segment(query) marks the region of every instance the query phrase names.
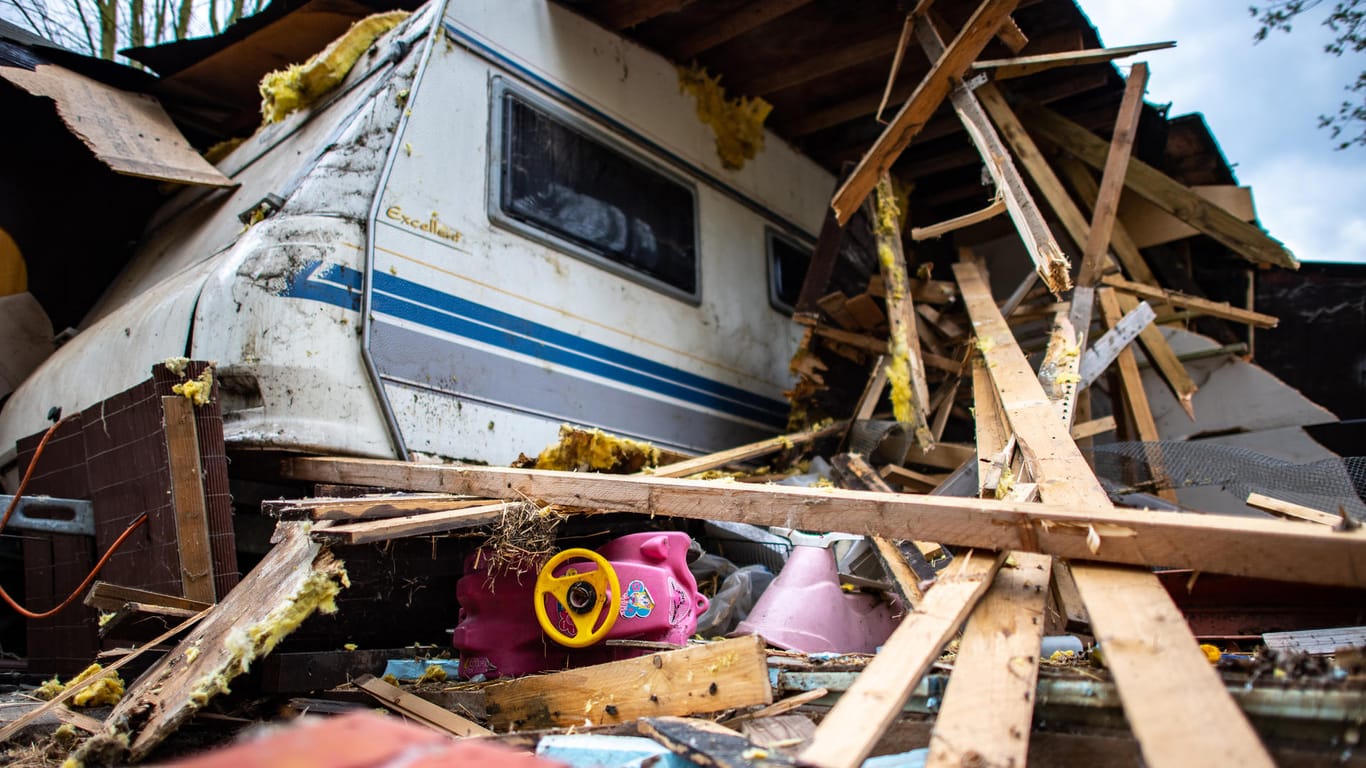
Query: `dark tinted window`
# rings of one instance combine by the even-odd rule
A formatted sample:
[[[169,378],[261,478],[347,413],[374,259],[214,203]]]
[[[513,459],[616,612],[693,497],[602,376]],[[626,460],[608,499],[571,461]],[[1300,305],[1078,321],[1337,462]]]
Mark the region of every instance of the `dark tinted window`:
[[[767,234],[769,261],[770,285],[770,301],[776,307],[788,312],[792,311],[798,299],[812,255],[810,248],[800,246],[770,230]]]
[[[503,163],[500,206],[505,215],[540,229],[617,264],[626,266],[691,296],[697,293],[696,213],[693,190],[541,110],[511,92],[503,92]]]

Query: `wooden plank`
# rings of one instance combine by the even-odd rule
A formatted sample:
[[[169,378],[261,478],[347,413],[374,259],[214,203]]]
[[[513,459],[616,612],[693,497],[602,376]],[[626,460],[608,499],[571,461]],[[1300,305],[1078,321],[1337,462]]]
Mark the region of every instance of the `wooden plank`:
[[[744,4],[717,21],[690,33],[667,48],[673,61],[685,61],[723,44],[808,4],[812,0],[761,0]]]
[[[833,321],[846,330],[859,330],[860,326],[846,307],[849,298],[841,291],[836,291],[820,297],[816,303]]]
[[[965,765],[1004,766],[1025,765],[1034,710],[1040,648],[1044,625],[1043,616],[1053,559],[1037,554],[1013,553],[1010,562],[997,572],[990,587],[969,617],[961,639],[952,674],[931,735],[927,768],[958,768]]]
[[[1115,419],[1113,415],[1076,424],[1071,429],[1070,433],[1073,439],[1077,441],[1115,430],[1117,425]]]
[[[990,220],[1007,211],[1007,205],[1003,197],[998,196],[993,202],[984,208],[929,226],[912,228],[910,235],[913,240],[918,241],[938,238],[948,233],[962,229]]]
[[[1119,354],[1116,360],[1123,388],[1124,400],[1127,404],[1140,440],[1147,442],[1158,442],[1160,438],[1132,349],[1126,347]],[[1122,319],[1123,313],[1113,293],[1113,289],[1105,288],[1098,292],[1102,320],[1107,328],[1114,328]],[[1165,470],[1165,462],[1158,447],[1148,447],[1145,451],[1150,469],[1155,480],[1168,486],[1171,481]],[[1166,486],[1157,493],[1160,497],[1172,503],[1177,503],[1176,491]]]
[[[837,192],[832,202],[832,207],[841,224],[846,223],[872,191],[880,176],[887,172],[948,95],[952,85],[959,78],[995,34],[1003,20],[1014,10],[1019,0],[984,0],[942,56],[938,57],[930,71]]]
[[[1014,54],[1019,54],[1029,43],[1029,39],[1011,16],[1007,17],[997,32],[997,38]]]
[[[1222,208],[1209,202],[1156,169],[1132,157],[1126,173],[1126,187],[1251,261],[1295,269],[1299,263],[1287,248],[1254,225],[1242,221]],[[1104,166],[1108,145],[1090,131],[1043,107],[1031,104],[1022,104],[1017,107],[1020,116],[1030,130],[1063,147],[1091,167],[1099,169]]]
[[[216,600],[212,559],[197,434],[192,403],[185,396],[162,396],[162,401],[171,485],[171,492],[179,554],[182,589],[185,598],[211,604]]]
[[[909,613],[821,723],[812,742],[800,755],[801,762],[823,768],[852,768],[861,765],[895,718],[927,669],[985,591],[1002,563],[1004,556],[970,551],[941,575],[922,603]]]
[[[358,521],[390,518],[444,511],[486,504],[491,500],[448,494],[377,494],[368,496],[339,498],[332,497],[289,500],[267,500],[262,502],[262,514],[282,520],[310,520]]]
[[[279,523],[280,540],[250,573],[209,612],[206,619],[138,679],[106,719],[106,728],[128,737],[131,761],[139,761],[228,686],[255,658],[265,654],[316,610],[326,608],[342,587],[345,566],[309,539],[307,522]],[[311,523],[316,528],[329,523]]]
[[[1193,397],[1198,388],[1156,325],[1151,323],[1140,334],[1140,342],[1179,402],[1193,420]],[[1137,281],[1156,286],[1157,281],[1137,248],[1130,239],[1123,225],[1116,221],[1112,232],[1110,245],[1127,273]],[[1058,166],[1085,205],[1092,206],[1099,195],[1099,187],[1084,165],[1070,156],[1064,155],[1058,158]],[[1137,300],[1127,304],[1121,296],[1121,307],[1127,312],[1137,305]]]
[[[163,643],[193,626],[211,612],[213,608],[207,608],[194,616],[187,619],[144,644],[141,648],[131,651],[79,683],[70,684],[54,697],[40,706],[17,718],[0,730],[0,744],[7,742],[31,723],[60,706],[86,688],[114,674],[122,667],[138,658],[149,650],[155,650]]]
[[[1052,568],[1052,580],[1050,587],[1053,596],[1061,611],[1065,622],[1064,627],[1067,631],[1090,633],[1090,619],[1069,565],[1054,558]]]
[[[647,474],[657,477],[682,477],[723,467],[763,456],[837,434],[845,427],[845,422],[835,422],[819,428],[770,438],[723,451],[658,467]]]
[[[147,590],[117,585],[102,581],[95,581],[83,601],[85,605],[106,611],[120,610],[128,602],[199,612],[209,607],[213,604],[173,595],[167,595]]]
[[[949,476],[945,474],[932,475],[921,473],[898,465],[888,464],[880,469],[878,473],[883,479],[891,483],[902,484],[915,484],[924,486],[928,489],[933,489]]]
[[[1305,506],[1286,501],[1262,494],[1253,492],[1247,498],[1245,503],[1250,506],[1288,518],[1306,521],[1334,527],[1342,525],[1342,517]]]
[[[387,708],[409,719],[415,720],[435,729],[457,737],[486,736],[495,735],[492,731],[476,723],[371,675],[365,675],[355,680],[355,685]]]
[[[293,457],[282,461],[282,473],[295,479],[507,497],[558,505],[563,511],[605,511],[774,525],[810,530],[878,534],[894,539],[928,539],[961,546],[1039,552],[1060,557],[1146,565],[1156,562],[1172,567],[1342,586],[1366,586],[1366,531],[1334,532],[1285,521],[1193,515],[1152,510],[1139,512],[1117,510],[1106,504],[1019,504],[989,500],[777,486],[460,465],[432,465],[386,460]],[[1093,553],[1085,540],[1092,528],[1102,537],[1102,546]],[[964,448],[962,455],[975,461],[975,450]]]
[[[741,83],[739,91],[747,94],[764,96],[793,87],[875,60],[880,60],[894,53],[898,44],[898,34],[894,33],[878,36],[816,56],[805,56],[789,66],[762,73]]]
[[[997,133],[975,92],[957,86],[950,97],[951,103],[996,186],[997,193],[1005,203],[1007,210],[1036,269],[1054,293],[1059,293],[1069,286],[1069,262],[1059,247],[1038,206],[1029,192],[1006,147]],[[944,44],[932,21],[927,19],[915,29],[921,47],[930,58],[936,59],[944,53]],[[981,88],[995,88],[988,84]]]
[[[929,398],[921,352],[914,303],[909,291],[908,275],[902,245],[900,220],[890,178],[885,172],[877,184],[877,210],[874,231],[883,282],[887,288],[886,304],[889,323],[889,358],[887,365],[895,420],[911,424],[914,442],[923,449],[931,448],[935,442],[929,428],[928,411]]]
[[[827,211],[795,305],[796,314],[815,313],[818,309],[817,302],[827,291],[839,253],[844,233],[841,225],[832,211]]]
[[[729,726],[734,723],[753,720],[760,720],[780,716],[823,698],[829,694],[829,690],[824,688],[818,688],[790,696],[755,711],[726,720],[721,724]]]
[[[1105,163],[1098,195],[1096,196],[1078,278],[1079,286],[1095,287],[1105,264],[1105,256],[1109,249],[1121,192],[1123,191],[1125,174],[1135,140],[1149,73],[1146,64],[1140,62],[1134,64],[1129,75]],[[1086,317],[1080,318],[1074,313],[1071,318],[1074,326],[1080,333],[1085,334],[1090,323],[1090,308],[1086,307]]]
[[[697,714],[772,702],[765,645],[758,636],[745,636],[647,656],[496,683],[486,688],[490,724],[495,728],[525,730],[561,726],[576,726],[629,722],[641,717]]]
[[[975,449],[971,446],[951,443],[937,443],[930,451],[923,450],[913,444],[902,463],[907,464],[920,464],[950,471],[955,470],[965,462],[971,460],[975,455]]]
[[[1270,766],[1272,762],[1254,732],[1209,665],[1179,610],[1151,571],[1075,562],[1071,570],[1119,689],[1126,716],[1140,742],[1145,762],[1156,768],[1187,765],[1193,753],[1224,763]],[[1068,437],[973,264],[953,265],[991,377],[1008,418],[1022,446],[1043,501],[1082,504],[1099,509],[1109,508],[1110,501],[1072,440]],[[1094,527],[1087,535],[1095,557],[1114,541]],[[1179,686],[1182,696],[1170,695]]]
[[[1174,352],[1156,323],[1151,323],[1140,332],[1138,340],[1150,360],[1171,389],[1179,404],[1191,420],[1195,419],[1193,399],[1198,387],[1185,368],[1181,357]],[[1139,305],[1139,299],[1127,294],[1115,294],[1121,310],[1126,313],[1133,311]]]
[[[866,330],[871,331],[886,323],[887,319],[885,315],[871,296],[865,293],[849,299],[845,304],[845,310],[851,315],[858,326]]]
[[[383,519],[328,527],[314,530],[310,535],[315,541],[351,545],[383,541],[414,536],[436,534],[488,525],[500,519],[505,512],[515,506],[516,502],[497,502],[469,508],[423,514],[401,518]]]
[[[1176,47],[1175,40],[1155,43],[1096,49],[1078,50],[1001,59],[979,60],[972,65],[972,70],[989,72],[995,81],[1017,78],[1060,67],[1075,66],[1103,63],[1143,53]]]
[[[1188,309],[1200,314],[1250,325],[1257,328],[1275,328],[1279,321],[1276,317],[1253,311],[1234,307],[1226,302],[1217,302],[1202,298],[1188,295],[1158,287],[1129,281],[1114,275],[1107,275],[1101,280],[1104,284],[1129,294],[1158,303],[1163,303]]]

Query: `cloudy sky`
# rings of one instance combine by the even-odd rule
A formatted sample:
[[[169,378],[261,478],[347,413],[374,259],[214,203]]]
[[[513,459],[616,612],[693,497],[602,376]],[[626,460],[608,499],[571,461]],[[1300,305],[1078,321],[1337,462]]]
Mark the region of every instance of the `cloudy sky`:
[[[1335,112],[1345,96],[1343,89],[1366,65],[1366,56],[1336,58],[1322,51],[1333,35],[1319,24],[1323,11],[1311,13],[1297,21],[1293,34],[1275,33],[1256,46],[1252,39],[1258,27],[1248,12],[1249,0],[1080,0],[1106,47],[1176,39],[1178,48],[1145,54],[1151,73],[1146,100],[1154,104],[1172,103],[1172,116],[1202,111],[1241,184],[1251,186],[1260,223],[1275,237],[1283,241],[1303,261],[1366,261],[1366,147],[1337,151],[1328,131],[1317,129],[1317,115]]]

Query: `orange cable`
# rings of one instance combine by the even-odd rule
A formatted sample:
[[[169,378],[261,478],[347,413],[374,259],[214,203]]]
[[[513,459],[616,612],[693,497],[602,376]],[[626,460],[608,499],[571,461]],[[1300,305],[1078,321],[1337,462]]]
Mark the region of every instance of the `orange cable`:
[[[131,534],[135,530],[147,521],[147,514],[143,513],[124,530],[108,549],[78,588],[71,593],[61,604],[47,611],[41,612],[32,612],[19,604],[0,586],[0,598],[18,613],[30,619],[43,619],[54,615],[68,607],[79,594],[87,589],[110,558]],[[69,416],[54,423],[43,435],[17,489],[0,521],[0,532],[3,532],[25,491],[37,464],[48,442],[60,426],[73,416]]]

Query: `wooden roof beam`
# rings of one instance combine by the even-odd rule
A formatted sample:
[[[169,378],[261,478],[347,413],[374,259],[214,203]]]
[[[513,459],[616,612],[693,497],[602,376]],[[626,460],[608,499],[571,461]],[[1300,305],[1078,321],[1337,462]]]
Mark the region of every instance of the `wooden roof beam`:
[[[721,19],[689,34],[671,46],[670,51],[674,60],[686,60],[710,50],[808,4],[812,0],[760,0],[742,4],[733,12]]]
[[[620,31],[643,23],[661,15],[677,12],[691,4],[694,0],[607,0],[593,6],[589,12],[604,26],[613,31]]]
[[[953,86],[994,36],[1004,20],[1016,7],[1018,0],[984,0],[932,68],[831,201],[840,223],[846,223],[874,188],[880,174],[888,171],[902,151],[907,147],[947,97]]]
[[[988,71],[995,81],[1022,77],[1055,68],[1108,62],[1146,52],[1176,47],[1174,40],[1156,43],[1103,49],[1094,49],[979,61],[972,65],[973,71]]]

